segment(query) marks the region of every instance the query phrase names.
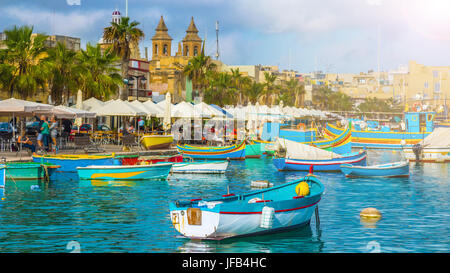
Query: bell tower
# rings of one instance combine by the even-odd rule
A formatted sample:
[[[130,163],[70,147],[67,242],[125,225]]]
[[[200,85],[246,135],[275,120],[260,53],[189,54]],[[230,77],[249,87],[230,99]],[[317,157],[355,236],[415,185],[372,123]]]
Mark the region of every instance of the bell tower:
[[[186,35],[182,41],[183,43],[183,56],[193,57],[199,55],[201,51],[202,45],[202,40],[198,35],[198,30],[194,22],[194,18],[192,17],[191,16],[191,21],[189,26],[187,30],[186,31]]]
[[[168,33],[168,29],[164,21],[163,16],[161,16],[160,20],[156,29],[156,33],[155,34],[152,38],[152,59],[156,59],[165,56],[171,56],[171,43],[172,39],[170,35]]]

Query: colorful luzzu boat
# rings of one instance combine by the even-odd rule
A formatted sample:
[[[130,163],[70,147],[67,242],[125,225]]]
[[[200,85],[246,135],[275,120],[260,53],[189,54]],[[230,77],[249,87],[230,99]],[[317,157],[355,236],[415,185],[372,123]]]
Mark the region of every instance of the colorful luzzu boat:
[[[6,179],[11,180],[30,180],[51,179],[51,177],[56,171],[61,166],[48,163],[42,163],[28,162],[24,163],[20,162],[9,162],[5,164],[6,168]]]
[[[77,172],[77,167],[84,167],[92,165],[120,165],[119,161],[115,160],[113,155],[39,155],[33,154],[33,161],[37,163],[48,163],[61,166],[57,171],[60,172]]]
[[[5,169],[6,171],[6,166],[4,165],[0,165],[0,187],[4,187],[5,186],[6,176]]]
[[[224,174],[228,166],[228,161],[206,161],[204,162],[191,162],[175,163],[172,168],[172,173],[185,173],[218,174]]]
[[[135,180],[158,179],[166,179],[169,174],[173,164],[171,163],[157,163],[159,164],[143,165],[126,165],[122,166],[112,165],[95,166],[79,167],[76,168],[78,173],[79,178],[83,180]]]
[[[233,237],[246,236],[270,233],[296,228],[301,226],[308,225],[324,191],[324,186],[316,177],[309,175],[301,179],[271,188],[238,195],[230,194],[225,195],[221,198],[204,200],[196,199],[189,201],[178,201],[169,205],[172,223],[176,230],[186,237],[193,239],[202,239],[219,240]]]
[[[187,145],[181,146],[182,145],[177,145],[179,152],[186,156],[196,159],[224,160],[228,159],[233,160],[245,160],[245,141],[240,142],[242,143],[229,146],[219,147],[199,147]]]
[[[274,150],[274,146],[275,142],[269,141],[260,140],[256,139],[252,139],[252,142],[256,144],[260,144],[261,146],[261,152],[264,154],[271,156],[273,156],[275,151]]]
[[[304,144],[306,144],[340,154],[346,154],[351,152],[352,144],[352,140],[351,125],[350,125],[338,135],[335,135],[332,139],[309,142],[304,142]]]
[[[393,149],[401,149],[407,147],[411,147],[421,141],[431,133],[422,132],[393,132],[371,131],[358,131],[352,130],[351,135],[352,143],[352,147],[357,148],[370,148]],[[343,133],[344,129],[335,126],[328,123],[326,129],[329,135],[333,135],[336,136]]]
[[[278,148],[277,157],[273,159],[273,163],[279,171],[307,171],[310,167],[312,165],[315,171],[333,171],[337,172],[340,171],[340,165],[345,164],[350,164],[362,166],[366,166],[366,161],[367,155],[365,151],[355,152],[341,155],[311,146],[284,139],[278,139],[277,144]]]
[[[349,164],[344,164],[340,166],[342,172],[348,177],[409,177],[409,163],[410,162],[406,161],[399,162],[369,166],[356,166]]]
[[[245,151],[245,157],[248,158],[259,158],[262,156],[261,143],[255,143],[253,142],[249,144],[246,144]]]

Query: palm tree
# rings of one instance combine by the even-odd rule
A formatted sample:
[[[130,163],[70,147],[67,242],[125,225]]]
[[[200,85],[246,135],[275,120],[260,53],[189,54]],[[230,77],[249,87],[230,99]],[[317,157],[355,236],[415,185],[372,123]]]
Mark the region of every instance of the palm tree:
[[[215,70],[216,66],[212,61],[211,57],[205,55],[204,50],[204,44],[203,42],[201,53],[197,56],[196,56],[189,60],[188,64],[184,68],[183,72],[185,76],[192,80],[194,89],[199,91],[199,95],[202,96],[207,85],[207,77],[208,71],[212,71]]]
[[[42,34],[32,35],[33,31],[33,27],[25,26],[20,27],[14,26],[13,29],[5,30],[6,40],[3,42],[6,48],[1,50],[1,54],[2,64],[0,69],[2,73],[7,73],[1,77],[3,87],[9,91],[9,95],[13,97],[14,93],[18,93],[20,97],[24,99],[33,94],[40,88],[44,88],[45,82],[45,77],[41,66],[40,65],[42,55],[45,53],[46,49],[44,42],[48,37]]]
[[[113,65],[121,59],[113,52],[112,47],[110,47],[103,51],[100,45],[98,44],[94,46],[89,43],[86,46],[86,50],[81,49],[81,50],[76,57],[78,65],[77,70],[77,80],[79,87],[85,95],[83,96],[87,98],[94,97],[100,99],[109,99],[110,96],[117,93],[119,85],[122,84],[122,78],[120,74],[120,70]]]
[[[290,80],[286,82],[286,87],[288,91],[290,94],[293,104],[295,107],[299,107],[302,103],[303,105],[303,96],[305,93],[305,91],[304,86],[299,84],[298,80],[294,79],[290,79]]]
[[[137,44],[140,40],[144,38],[144,32],[140,29],[136,27],[140,24],[135,21],[131,22],[129,17],[122,17],[120,23],[111,22],[111,26],[105,28],[103,34],[103,40],[108,41],[112,44],[113,51],[121,58],[122,72],[122,78],[125,79],[128,77],[128,70],[130,55],[130,45]],[[128,93],[121,90],[119,95],[120,99],[124,100],[128,100]]]
[[[75,59],[77,53],[67,48],[65,44],[58,42],[55,47],[48,50],[48,56],[43,60],[46,71],[48,74],[48,78],[49,86],[51,86],[50,91],[51,97],[55,104],[60,104],[62,103],[67,104],[69,96],[75,92],[77,88],[76,64]]]
[[[247,86],[246,85],[245,92],[245,93],[248,99],[251,103],[256,104],[257,101],[261,94],[263,93],[264,89],[264,84],[260,83],[253,82]]]
[[[266,105],[269,105],[269,100],[274,90],[274,83],[276,79],[276,75],[266,72],[264,72],[265,82],[265,87],[266,87],[264,91],[261,95],[261,97],[264,97]]]

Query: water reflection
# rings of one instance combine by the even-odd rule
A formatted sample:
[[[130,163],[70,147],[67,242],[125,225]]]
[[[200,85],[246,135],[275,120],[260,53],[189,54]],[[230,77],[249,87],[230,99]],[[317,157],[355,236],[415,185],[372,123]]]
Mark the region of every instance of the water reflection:
[[[203,253],[216,252],[237,253],[244,252],[267,253],[289,252],[294,253],[315,253],[322,252],[324,242],[321,241],[320,236],[314,233],[310,225],[288,231],[278,233],[254,236],[235,238],[231,238],[219,241],[207,240],[192,240],[184,238],[183,240],[183,244],[177,248],[179,252],[190,253]]]

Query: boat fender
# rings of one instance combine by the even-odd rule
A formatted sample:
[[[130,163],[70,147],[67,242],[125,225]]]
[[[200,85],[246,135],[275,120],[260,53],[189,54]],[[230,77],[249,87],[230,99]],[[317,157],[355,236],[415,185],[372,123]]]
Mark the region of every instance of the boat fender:
[[[305,196],[309,195],[310,191],[309,186],[307,182],[302,181],[296,186],[295,191],[298,197],[299,196]]]
[[[251,199],[247,202],[250,203],[256,203],[256,201],[260,201],[261,199],[257,197]]]
[[[272,228],[273,224],[274,215],[275,213],[275,209],[272,207],[264,206],[262,210],[260,221],[260,227],[263,228],[269,229]]]

